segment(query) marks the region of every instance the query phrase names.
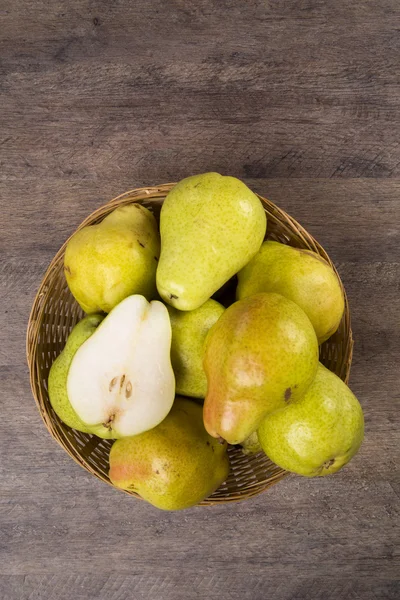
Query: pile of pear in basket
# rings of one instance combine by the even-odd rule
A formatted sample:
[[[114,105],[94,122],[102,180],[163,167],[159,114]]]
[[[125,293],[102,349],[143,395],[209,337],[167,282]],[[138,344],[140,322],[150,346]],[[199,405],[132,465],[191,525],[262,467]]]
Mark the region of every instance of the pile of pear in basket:
[[[33,392],[48,429],[76,461],[100,478],[162,509],[171,510],[244,498],[255,495],[290,472],[309,477],[329,475],[339,470],[355,455],[363,439],[363,414],[359,403],[347,386],[352,350],[349,310],[343,286],[326,252],[295,220],[235,178],[209,173],[186,178],[178,183],[128,192],[92,214],[61,249],[49,267],[35,300],[28,329],[28,354]]]

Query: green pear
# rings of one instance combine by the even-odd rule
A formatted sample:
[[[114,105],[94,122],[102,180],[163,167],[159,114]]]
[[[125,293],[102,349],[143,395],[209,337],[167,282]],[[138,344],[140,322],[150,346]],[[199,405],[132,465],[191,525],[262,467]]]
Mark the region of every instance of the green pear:
[[[262,450],[261,445],[259,441],[257,431],[255,431],[239,445],[241,445],[243,454],[248,455],[256,454]]]
[[[204,347],[205,339],[208,332],[225,310],[223,306],[214,300],[210,299],[201,306],[193,311],[183,312],[169,306],[168,307],[172,330],[171,359],[176,381],[176,393],[186,396],[204,399],[207,391],[207,381],[203,367]]]
[[[238,301],[227,309],[210,331],[206,339],[204,363],[208,386],[204,407],[204,423],[207,430],[213,437],[220,437],[232,444],[239,444],[255,431],[267,414],[301,398],[307,390],[315,376],[318,364],[318,343],[312,324],[302,309],[289,299],[277,294],[262,293]]]
[[[119,440],[113,444],[110,453],[110,468],[109,477],[113,484],[122,489],[135,491],[144,499],[158,508],[166,510],[176,510],[190,507],[200,502],[212,493],[227,479],[229,471],[229,463],[226,444],[218,441],[208,435],[204,428],[202,417],[202,407],[190,400],[177,397],[169,414],[159,425],[150,431],[133,437]]]
[[[120,302],[101,323],[93,335],[80,346],[72,359],[67,376],[67,392],[70,403],[82,421],[91,427],[104,428],[115,438],[137,435],[156,426],[166,417],[174,401],[175,393],[175,381],[170,359],[171,337],[171,327],[168,312],[164,304],[158,301],[148,302],[142,295],[132,295]]]
[[[338,329],[344,310],[344,296],[338,279],[333,269],[321,256],[314,252],[293,247],[273,241],[268,241],[263,243],[260,250],[256,255],[238,274],[237,300],[262,292],[273,292],[283,295],[298,304],[305,312],[313,325],[320,344],[328,338]]]
[[[162,246],[159,264],[157,270],[157,286],[159,294],[168,303],[178,309],[187,311],[196,309],[204,303],[251,259],[258,251],[264,238],[266,230],[266,216],[260,200],[244,183],[234,177],[222,176],[217,173],[207,173],[186,178],[181,181],[169,192],[162,206],[160,218],[160,229]]]
[[[51,367],[48,379],[48,390],[50,402],[54,410],[60,419],[68,426],[76,430],[88,433],[94,433],[100,437],[107,438],[112,437],[107,429],[103,427],[95,428],[89,426],[82,421],[73,408],[69,400],[67,392],[67,378],[71,363],[77,351],[93,334],[104,318],[102,315],[93,314],[84,318],[74,326],[70,334],[63,350],[53,363]]]
[[[302,399],[298,402],[267,416],[258,430],[259,440],[264,451],[270,459],[283,469],[308,477],[323,476],[334,473],[343,467],[357,452],[362,442],[364,433],[364,422],[362,409],[357,399],[341,379],[320,364],[315,378]]]
[[[156,289],[155,278],[160,249],[160,241],[155,218],[149,210],[137,203],[118,207],[98,224],[85,227],[72,236],[66,247],[64,263],[64,270],[67,282],[72,294],[85,312],[89,313],[102,311],[107,313],[123,299],[134,294],[141,294],[150,300],[156,298]]]

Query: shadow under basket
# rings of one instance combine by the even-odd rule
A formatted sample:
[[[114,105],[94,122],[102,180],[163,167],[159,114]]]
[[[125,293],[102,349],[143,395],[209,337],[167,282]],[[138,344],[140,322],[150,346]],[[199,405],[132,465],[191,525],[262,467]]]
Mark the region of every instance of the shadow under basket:
[[[51,261],[34,301],[27,330],[27,353],[32,391],[41,415],[48,430],[54,438],[74,460],[88,471],[106,483],[113,485],[108,478],[109,460],[109,451],[113,441],[100,439],[96,436],[76,431],[63,424],[52,409],[48,396],[47,381],[50,367],[63,348],[71,330],[84,314],[68,289],[63,270],[66,242]],[[242,500],[259,494],[283,478],[287,473],[275,465],[262,453],[248,456],[244,455],[239,447],[229,447],[229,456],[231,468],[228,480],[200,505],[211,505]],[[268,200],[259,196],[267,216],[267,228],[266,239],[272,239],[300,248],[309,249],[318,253],[334,267],[327,254],[311,235],[291,217]],[[353,345],[348,302],[345,294],[345,312],[337,332],[320,347],[320,361],[347,383],[349,376]],[[122,194],[94,212],[77,229],[99,222],[118,206],[138,202],[150,209],[158,219],[163,200],[174,184],[170,183],[154,187],[136,189]],[[135,492],[125,492],[132,496],[139,497]]]

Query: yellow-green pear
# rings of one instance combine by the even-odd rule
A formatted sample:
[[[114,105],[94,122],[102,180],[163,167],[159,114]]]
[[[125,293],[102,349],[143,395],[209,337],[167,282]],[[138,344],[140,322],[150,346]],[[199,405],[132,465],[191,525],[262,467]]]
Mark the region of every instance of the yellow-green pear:
[[[84,423],[77,414],[70,403],[67,392],[67,378],[71,363],[77,351],[85,341],[89,339],[103,320],[104,316],[97,314],[91,314],[79,321],[72,330],[68,338],[65,346],[63,350],[53,363],[48,378],[48,390],[50,402],[54,410],[60,419],[68,426],[76,430],[88,433],[94,433],[100,437],[107,438],[113,437],[106,427],[92,427]]]
[[[274,241],[268,241],[263,243],[260,250],[256,255],[238,274],[237,299],[241,299],[260,292],[273,292],[283,295],[298,304],[305,312],[313,325],[320,343],[326,340],[337,330],[344,311],[344,296],[337,276],[329,264],[318,254],[309,250],[296,248]]]
[[[225,310],[221,304],[211,299],[198,308],[192,311],[179,311],[171,306],[167,306],[170,317],[172,332],[171,359],[176,381],[176,393],[181,395],[198,398],[204,398],[207,391],[207,381],[203,367],[204,345],[207,333],[216,322]]]
[[[202,407],[193,401],[177,397],[169,414],[157,427],[145,433],[115,442],[110,450],[110,479],[117,487],[137,492],[142,498],[160,509],[169,510],[177,510],[190,507],[200,502],[216,490],[227,478],[229,471],[229,463],[226,444],[218,441],[208,435],[204,428],[202,417]]]
[[[301,398],[313,380],[318,366],[318,343],[312,324],[302,309],[292,301],[278,294],[261,293],[236,302],[227,309],[210,331],[206,339],[204,365],[208,383],[208,388],[204,406],[204,423],[207,430],[213,437],[220,437],[232,444],[239,444],[253,433],[267,414]]]
[[[255,454],[262,451],[261,445],[259,441],[257,431],[255,431],[239,445],[241,445],[243,454],[248,455]]]
[[[160,217],[161,249],[160,261],[157,270],[157,284],[158,292],[165,301],[179,310],[194,310],[204,303],[251,259],[258,251],[264,238],[266,230],[266,219],[265,212],[259,199],[243,182],[233,177],[223,176],[217,173],[206,173],[186,178],[178,183],[168,194],[163,204]]]
[[[283,469],[308,477],[323,476],[334,473],[343,467],[357,452],[362,442],[364,433],[364,422],[362,409],[357,399],[344,382],[320,363],[315,379],[302,398],[298,402],[267,416],[258,430],[258,435],[262,448],[269,458]]]
[[[84,311],[88,313],[103,311],[107,313],[128,295],[139,294],[145,296],[149,301],[157,296],[155,278],[160,249],[160,241],[156,221],[152,213],[138,203],[118,207],[98,224],[85,227],[72,236],[66,247],[64,263],[64,271],[68,285],[73,295]]]

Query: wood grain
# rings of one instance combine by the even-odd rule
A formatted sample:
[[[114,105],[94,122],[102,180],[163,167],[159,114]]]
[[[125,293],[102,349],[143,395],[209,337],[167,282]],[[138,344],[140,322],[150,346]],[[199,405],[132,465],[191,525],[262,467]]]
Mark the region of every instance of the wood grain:
[[[400,9],[397,1],[258,0],[240,1],[176,0],[163,1],[29,0],[0,1],[0,300],[0,407],[0,596],[2,600],[127,599],[169,600],[217,597],[221,600],[351,600],[397,599],[400,595],[399,535],[400,245],[399,51]],[[238,505],[191,509],[181,513],[163,513],[101,484],[73,463],[52,440],[42,424],[31,395],[24,353],[25,333],[31,303],[46,266],[62,243],[89,212],[126,189],[170,181],[208,169],[243,177],[250,186],[292,214],[323,244],[337,265],[351,301],[355,348],[350,384],[366,411],[366,439],[358,456],[336,476],[314,481],[291,476],[265,494]]]

